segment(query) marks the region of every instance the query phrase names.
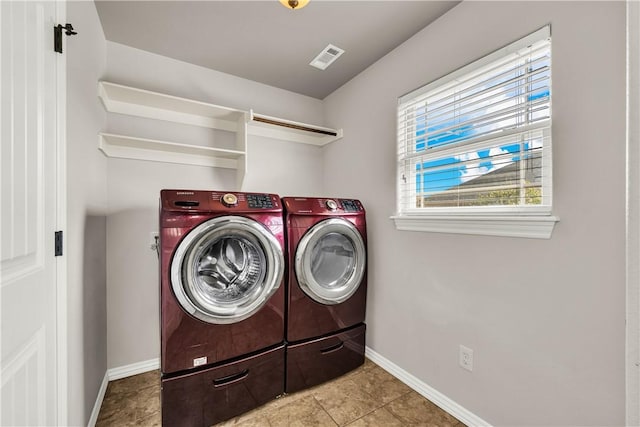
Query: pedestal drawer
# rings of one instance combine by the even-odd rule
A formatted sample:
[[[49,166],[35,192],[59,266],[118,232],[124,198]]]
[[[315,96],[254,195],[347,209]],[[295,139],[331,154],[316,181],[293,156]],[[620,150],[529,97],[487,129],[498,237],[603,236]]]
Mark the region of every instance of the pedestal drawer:
[[[364,363],[365,335],[366,326],[362,324],[351,329],[326,337],[287,346],[287,363],[286,392],[290,393],[310,387],[340,376],[356,368]]]

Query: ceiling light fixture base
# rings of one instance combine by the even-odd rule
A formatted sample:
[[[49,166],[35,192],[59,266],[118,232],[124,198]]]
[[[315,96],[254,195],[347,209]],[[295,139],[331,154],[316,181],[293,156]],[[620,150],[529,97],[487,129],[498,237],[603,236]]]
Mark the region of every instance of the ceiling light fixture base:
[[[284,6],[290,9],[295,10],[300,9],[304,7],[308,4],[310,0],[279,0],[280,3]]]

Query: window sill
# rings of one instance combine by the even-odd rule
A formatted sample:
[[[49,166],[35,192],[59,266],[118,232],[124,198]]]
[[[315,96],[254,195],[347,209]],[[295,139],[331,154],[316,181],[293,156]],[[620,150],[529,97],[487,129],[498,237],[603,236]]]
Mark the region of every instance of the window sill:
[[[445,233],[478,235],[546,239],[550,239],[554,227],[559,218],[547,215],[523,215],[513,216],[491,215],[472,216],[468,215],[403,215],[390,217],[395,221],[396,229],[403,231],[415,231]]]

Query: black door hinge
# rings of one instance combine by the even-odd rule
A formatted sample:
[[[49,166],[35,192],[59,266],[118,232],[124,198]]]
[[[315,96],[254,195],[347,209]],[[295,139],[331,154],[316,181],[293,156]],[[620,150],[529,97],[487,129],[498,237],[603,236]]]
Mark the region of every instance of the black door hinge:
[[[67,36],[78,34],[74,30],[73,26],[68,22],[64,27],[60,24],[54,27],[54,48],[55,52],[61,53],[63,52],[62,31],[64,29]]]
[[[62,256],[63,254],[63,231],[56,231],[55,234],[55,247],[54,252],[55,250],[55,256]]]

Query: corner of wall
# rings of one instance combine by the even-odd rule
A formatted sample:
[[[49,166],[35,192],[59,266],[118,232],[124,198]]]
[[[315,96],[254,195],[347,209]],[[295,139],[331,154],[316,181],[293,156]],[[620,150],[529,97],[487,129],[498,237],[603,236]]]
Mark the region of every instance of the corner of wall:
[[[106,61],[105,40],[95,3],[91,1],[67,2],[67,20],[73,24],[79,36],[66,39],[65,54],[67,58],[67,155],[66,163],[67,183],[67,225],[66,236],[68,273],[67,294],[68,337],[67,342],[68,364],[68,424],[73,425],[86,425],[91,418],[96,396],[101,396],[107,366],[106,350],[106,161],[97,149],[97,134],[104,124],[105,116],[97,97],[97,81],[104,73]]]

